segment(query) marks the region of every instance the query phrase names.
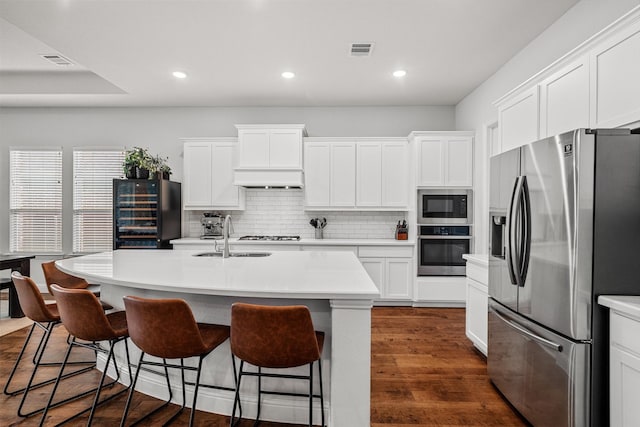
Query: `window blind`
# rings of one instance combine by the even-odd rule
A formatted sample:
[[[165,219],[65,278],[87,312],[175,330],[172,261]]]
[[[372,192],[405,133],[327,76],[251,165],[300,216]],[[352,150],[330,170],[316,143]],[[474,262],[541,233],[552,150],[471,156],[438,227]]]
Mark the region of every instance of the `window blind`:
[[[98,252],[112,249],[112,198],[113,178],[122,178],[122,166],[125,154],[123,148],[118,149],[75,149],[73,155],[73,251],[77,253]]]
[[[49,253],[62,253],[62,148],[40,148],[36,149],[10,148],[10,252]]]

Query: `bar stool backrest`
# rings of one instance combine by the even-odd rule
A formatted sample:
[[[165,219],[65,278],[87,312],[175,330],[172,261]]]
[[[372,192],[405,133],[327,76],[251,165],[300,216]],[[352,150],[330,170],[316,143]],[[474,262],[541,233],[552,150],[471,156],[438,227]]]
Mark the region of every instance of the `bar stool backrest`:
[[[53,283],[51,290],[56,300],[61,319],[65,327],[69,333],[77,338],[88,341],[98,341],[111,339],[115,336],[119,336],[121,333],[114,330],[106,316],[100,302],[92,292],[84,289],[68,289]]]
[[[240,303],[232,304],[231,320],[231,347],[232,353],[241,359],[255,366],[271,368],[286,368],[300,366],[314,362],[321,357],[317,339],[309,309],[305,306],[266,306]]]
[[[51,289],[51,284],[57,284],[61,287],[75,289],[83,289],[87,288],[89,284],[85,279],[71,275],[60,270],[55,265],[55,261],[49,261],[51,262],[42,263],[42,267],[47,287],[50,293],[52,294]]]
[[[53,312],[48,309],[42,296],[37,286],[30,277],[23,276],[18,272],[13,272],[11,277],[15,287],[21,307],[25,315],[30,319],[37,322],[48,322],[60,320],[57,311]]]
[[[124,301],[130,338],[141,350],[150,355],[169,359],[186,358],[205,353],[209,350],[203,341],[196,321],[188,304],[183,299],[149,299],[132,296],[124,296]]]

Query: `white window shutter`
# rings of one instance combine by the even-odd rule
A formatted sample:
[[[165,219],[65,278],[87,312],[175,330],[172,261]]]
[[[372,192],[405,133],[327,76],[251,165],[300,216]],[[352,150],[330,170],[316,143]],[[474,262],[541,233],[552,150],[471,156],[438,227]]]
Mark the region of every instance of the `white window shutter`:
[[[74,149],[73,159],[73,253],[80,253],[97,252],[111,250],[112,246],[112,193],[113,179],[123,177],[122,166],[125,154],[123,148],[113,149],[83,149]]]
[[[37,254],[56,253],[62,252],[62,148],[39,148],[35,149],[15,148],[10,148],[10,252],[25,252]]]

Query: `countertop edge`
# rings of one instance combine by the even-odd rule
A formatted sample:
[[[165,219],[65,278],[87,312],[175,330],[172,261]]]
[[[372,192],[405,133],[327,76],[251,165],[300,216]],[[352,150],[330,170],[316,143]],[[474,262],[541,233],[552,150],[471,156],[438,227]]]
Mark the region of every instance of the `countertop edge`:
[[[632,317],[640,322],[640,296],[622,295],[600,295],[598,298],[598,304],[607,307],[616,312]]]
[[[481,266],[488,267],[488,254],[463,254],[462,258],[467,260],[467,261]]]
[[[289,241],[269,241],[263,240],[259,241],[253,240],[238,240],[238,238],[232,238],[228,241],[234,245],[259,245],[308,246],[415,246],[415,240],[378,239],[305,239]],[[186,238],[170,240],[170,244],[179,245],[214,245],[214,239]]]

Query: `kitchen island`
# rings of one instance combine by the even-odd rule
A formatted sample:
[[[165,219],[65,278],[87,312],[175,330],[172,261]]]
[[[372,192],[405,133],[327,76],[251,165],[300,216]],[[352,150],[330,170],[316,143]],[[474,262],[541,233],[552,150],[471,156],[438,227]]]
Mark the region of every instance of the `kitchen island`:
[[[56,265],[62,270],[102,285],[101,298],[117,308],[124,308],[122,297],[128,295],[155,298],[183,298],[191,307],[198,322],[230,324],[230,306],[235,302],[281,305],[290,304],[303,304],[309,307],[316,329],[326,333],[323,361],[326,408],[329,426],[368,426],[370,414],[370,337],[372,300],[380,294],[355,255],[350,252],[326,252],[322,251],[276,252],[264,257],[234,257],[223,259],[218,257],[196,256],[203,251],[139,250],[119,250],[56,261]],[[308,406],[305,398],[265,395],[263,399],[261,419],[293,423],[306,423]],[[205,359],[202,383],[233,387],[233,379],[228,342]],[[204,388],[199,392],[198,409],[228,415],[232,408],[233,394],[228,391]],[[165,387],[159,377],[143,371],[140,377],[138,390],[161,399],[166,397]],[[256,385],[248,380],[242,387],[243,415],[250,418],[256,415]],[[262,386],[307,393],[307,384],[303,381],[287,384],[275,381]],[[319,420],[320,403],[314,402],[314,420]],[[124,357],[122,349],[118,356],[121,363]],[[301,366],[300,373],[306,373],[307,368]],[[172,384],[179,384],[176,377]]]

